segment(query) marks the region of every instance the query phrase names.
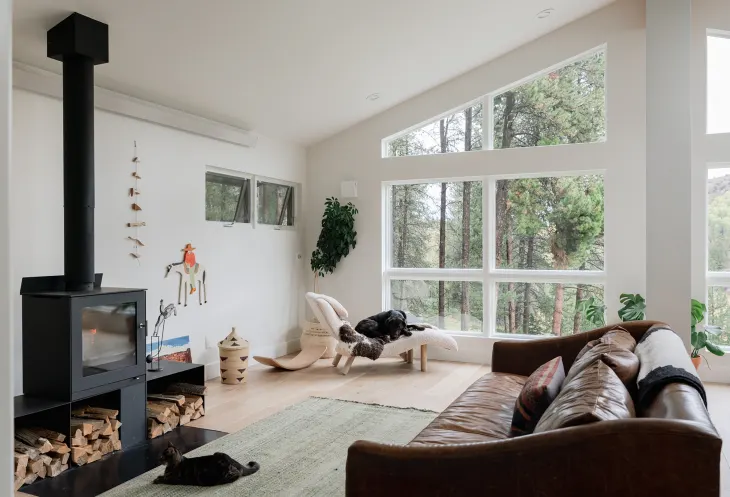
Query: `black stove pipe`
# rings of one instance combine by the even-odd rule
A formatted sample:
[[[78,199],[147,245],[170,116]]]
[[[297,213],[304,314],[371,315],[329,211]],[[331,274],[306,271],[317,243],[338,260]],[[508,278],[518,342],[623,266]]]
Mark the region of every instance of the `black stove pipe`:
[[[64,276],[66,291],[87,291],[93,289],[95,280],[94,261],[94,213],[95,201],[94,176],[94,65],[108,62],[108,26],[96,20],[74,13],[48,31],[48,57],[63,61],[63,132],[64,154]]]

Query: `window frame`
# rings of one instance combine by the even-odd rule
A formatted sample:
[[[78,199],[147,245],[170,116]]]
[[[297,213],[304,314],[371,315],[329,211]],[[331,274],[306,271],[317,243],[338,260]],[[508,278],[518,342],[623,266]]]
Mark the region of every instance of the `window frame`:
[[[468,152],[476,152],[494,150],[494,97],[505,92],[536,80],[554,71],[601,52],[605,55],[604,88],[605,127],[603,139],[592,143],[603,143],[608,141],[608,87],[607,83],[608,69],[608,47],[606,42],[593,48],[578,54],[502,87],[497,89],[456,107],[390,135],[381,140],[381,159],[395,159],[400,157],[388,156],[388,147],[389,143],[413,131],[426,126],[443,118],[482,103],[482,148],[478,150],[472,150]],[[552,147],[557,146],[576,145],[578,144],[561,144],[557,145],[544,145]],[[465,153],[463,151],[448,153]],[[538,148],[542,146],[528,148]]]
[[[270,177],[255,175],[253,183],[254,195],[252,195],[253,199],[254,207],[252,222],[255,228],[259,228],[272,229],[278,231],[296,231],[298,228],[298,219],[300,191],[299,184],[297,183]],[[262,223],[258,221],[258,200],[259,198],[258,183],[263,182],[282,186],[291,187],[294,197],[292,201],[292,226]]]
[[[705,35],[704,41],[705,45],[705,78],[706,92],[704,104],[705,117],[703,125],[704,125],[704,134],[707,136],[726,135],[730,134],[728,131],[724,131],[710,132],[709,128],[710,123],[709,122],[710,116],[709,109],[710,105],[709,96],[709,73],[710,69],[709,64],[708,48],[709,44],[709,38],[721,38],[730,40],[730,32],[725,30],[715,29],[707,29]],[[707,164],[707,169],[715,169],[717,164]]]
[[[718,162],[706,164],[704,179],[704,227],[705,231],[703,256],[704,260],[705,279],[703,291],[704,295],[703,303],[709,303],[709,291],[710,287],[730,287],[730,270],[722,271],[710,271],[709,266],[710,233],[709,226],[709,198],[708,191],[709,171],[713,169],[730,169],[730,163]],[[730,345],[721,345],[720,347],[727,352],[730,352]],[[709,309],[708,314],[703,322],[707,324],[714,324],[709,322]]]
[[[229,228],[236,226],[248,226],[253,229],[254,204],[252,190],[254,183],[254,175],[240,171],[223,168],[217,166],[207,165],[204,171],[204,184],[207,189],[207,175],[208,173],[231,178],[248,180],[249,190],[248,206],[249,212],[249,222],[239,222],[234,219],[233,222],[208,220],[205,205],[206,200],[204,191],[204,218],[206,222],[222,224],[224,227]],[[239,196],[239,206],[241,201]]]
[[[530,178],[599,175],[605,179],[607,171],[600,169],[538,173],[439,178],[387,181],[382,182],[381,194],[382,198],[382,309],[391,308],[391,281],[397,280],[478,282],[482,284],[483,313],[481,333],[461,330],[444,330],[454,336],[525,340],[551,338],[544,335],[529,335],[500,333],[496,332],[497,312],[492,311],[497,308],[497,284],[502,283],[561,283],[601,285],[605,289],[607,282],[608,257],[604,251],[603,270],[548,270],[496,269],[496,223],[493,217],[496,210],[496,184],[498,180]],[[448,182],[468,182],[482,182],[482,248],[482,268],[393,268],[392,263],[393,233],[392,216],[391,187],[397,185],[426,184]]]

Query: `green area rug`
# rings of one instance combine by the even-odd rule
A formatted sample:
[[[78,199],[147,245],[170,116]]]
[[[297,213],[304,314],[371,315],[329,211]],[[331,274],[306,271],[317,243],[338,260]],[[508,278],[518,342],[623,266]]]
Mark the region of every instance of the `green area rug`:
[[[265,497],[272,496],[343,496],[345,492],[345,467],[348,447],[356,440],[367,440],[395,444],[406,444],[436,417],[437,413],[412,409],[404,409],[319,398],[311,398],[256,423],[190,452],[187,456],[197,456],[223,452],[244,464],[251,460],[259,462],[261,468],[256,474],[242,478],[233,484],[206,488],[182,486],[155,485],[151,483],[164,469],[160,467],[125,483],[103,494],[103,497],[139,497],[214,496],[218,497],[247,496]]]

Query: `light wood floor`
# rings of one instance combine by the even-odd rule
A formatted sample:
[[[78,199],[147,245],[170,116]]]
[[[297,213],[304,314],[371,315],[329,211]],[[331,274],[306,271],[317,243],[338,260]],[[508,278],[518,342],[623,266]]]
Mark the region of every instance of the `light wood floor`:
[[[490,370],[489,366],[429,360],[429,372],[421,373],[417,358],[413,364],[406,364],[400,359],[383,358],[375,362],[357,358],[349,374],[345,377],[332,367],[331,360],[322,359],[310,368],[298,371],[281,371],[256,365],[249,369],[246,384],[238,386],[224,385],[217,379],[208,382],[208,395],[206,399],[206,415],[189,426],[233,432],[311,396],[316,396],[378,404],[442,411],[472,383]],[[707,384],[709,411],[724,442],[721,467],[722,497],[730,497],[730,390],[730,385]]]

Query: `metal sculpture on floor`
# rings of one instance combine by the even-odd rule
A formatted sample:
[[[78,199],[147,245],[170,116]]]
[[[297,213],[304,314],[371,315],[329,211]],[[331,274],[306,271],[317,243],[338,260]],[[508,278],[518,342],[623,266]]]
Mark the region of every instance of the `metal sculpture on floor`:
[[[150,353],[146,358],[146,362],[151,366],[147,367],[149,371],[161,371],[160,360],[161,346],[164,339],[164,330],[166,320],[172,316],[176,316],[177,312],[175,304],[169,304],[165,307],[161,298],[160,303],[160,314],[156,322],[154,330],[150,338]],[[157,349],[156,354],[152,354],[153,348],[153,344],[156,340]]]

